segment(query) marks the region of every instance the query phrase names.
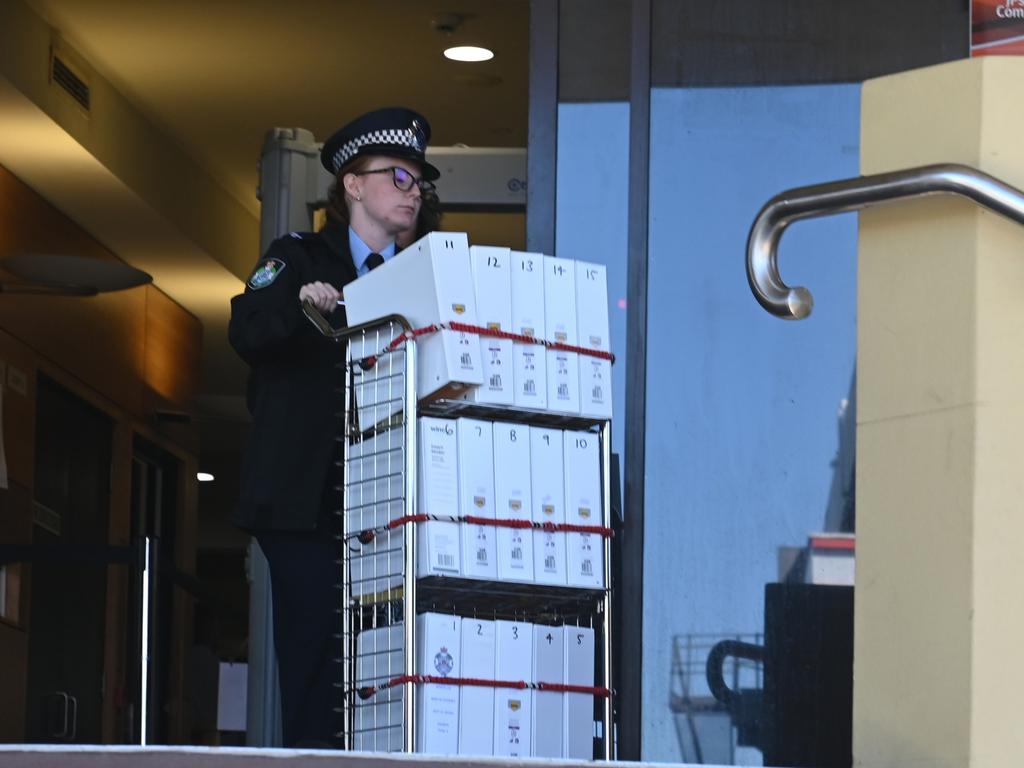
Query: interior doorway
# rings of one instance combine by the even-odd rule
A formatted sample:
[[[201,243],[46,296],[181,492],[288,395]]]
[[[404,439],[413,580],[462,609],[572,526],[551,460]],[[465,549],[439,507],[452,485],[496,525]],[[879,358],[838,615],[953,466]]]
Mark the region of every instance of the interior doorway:
[[[113,425],[110,418],[47,377],[39,375],[37,389],[31,580],[30,584],[26,730],[26,742],[97,743],[102,741],[103,662],[107,579],[107,552]]]

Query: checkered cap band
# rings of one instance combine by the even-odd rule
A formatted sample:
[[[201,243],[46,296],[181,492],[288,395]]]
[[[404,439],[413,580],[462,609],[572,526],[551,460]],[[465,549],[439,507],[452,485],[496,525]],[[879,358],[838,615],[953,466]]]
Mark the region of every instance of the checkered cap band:
[[[335,173],[358,153],[363,146],[385,146],[390,145],[410,148],[422,154],[423,150],[422,132],[409,128],[405,129],[390,129],[373,131],[355,138],[342,145],[335,153],[332,160]]]

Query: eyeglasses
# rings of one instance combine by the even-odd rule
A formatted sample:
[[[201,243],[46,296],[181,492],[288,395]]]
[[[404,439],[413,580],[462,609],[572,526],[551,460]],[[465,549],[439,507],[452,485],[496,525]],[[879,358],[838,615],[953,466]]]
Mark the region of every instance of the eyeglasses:
[[[422,193],[434,192],[437,189],[433,183],[424,179],[417,178],[411,173],[401,167],[395,166],[379,169],[354,172],[354,175],[359,176],[372,174],[391,173],[394,186],[401,191],[405,192],[411,190],[414,185],[417,185]]]

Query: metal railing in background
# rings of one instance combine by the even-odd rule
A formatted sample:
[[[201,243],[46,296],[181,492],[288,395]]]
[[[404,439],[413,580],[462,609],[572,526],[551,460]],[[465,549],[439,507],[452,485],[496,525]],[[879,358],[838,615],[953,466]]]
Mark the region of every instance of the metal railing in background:
[[[669,708],[672,712],[681,761],[689,763],[732,763],[740,724],[732,721],[734,716],[725,704],[715,698],[707,683],[707,662],[712,650],[723,640],[760,645],[764,640],[763,633],[718,633],[714,634],[678,634],[672,636],[672,651],[670,673]],[[729,656],[722,668],[732,690],[760,690],[763,685],[762,664],[737,656]],[[737,731],[736,737],[731,737],[728,744],[710,743],[720,729],[703,727],[701,720],[710,717],[726,718]]]
[[[813,307],[812,293],[806,288],[789,286],[782,280],[777,264],[777,248],[783,233],[788,225],[798,220],[854,211],[895,200],[943,194],[959,195],[1024,226],[1024,192],[974,168],[956,164],[937,164],[887,173],[877,174],[787,190],[775,196],[764,205],[752,224],[747,243],[747,278],[752,291],[760,304],[769,312],[783,319],[803,319],[809,315]]]

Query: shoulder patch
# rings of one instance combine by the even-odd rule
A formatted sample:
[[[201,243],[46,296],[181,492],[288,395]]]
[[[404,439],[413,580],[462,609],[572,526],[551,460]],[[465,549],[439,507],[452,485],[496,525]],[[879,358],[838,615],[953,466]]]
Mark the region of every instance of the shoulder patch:
[[[255,268],[247,282],[250,288],[256,290],[270,286],[286,266],[285,262],[280,259],[274,258],[267,258],[260,261]]]

